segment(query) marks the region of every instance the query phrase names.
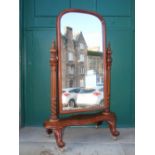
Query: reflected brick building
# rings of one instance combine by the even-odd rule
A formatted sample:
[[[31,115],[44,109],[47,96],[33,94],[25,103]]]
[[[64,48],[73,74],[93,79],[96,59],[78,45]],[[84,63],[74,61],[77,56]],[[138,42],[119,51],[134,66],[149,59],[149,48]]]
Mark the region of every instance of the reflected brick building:
[[[98,83],[102,83],[103,81],[103,53],[98,51],[88,51],[88,48],[82,32],[74,36],[73,33],[73,31],[71,27],[66,27],[66,29],[65,34],[61,36],[61,46],[62,70],[62,88],[77,87],[84,87],[85,85],[85,77],[87,73],[88,70],[94,70],[94,71],[98,78],[97,81]]]
[[[73,31],[71,27],[66,27],[66,32],[63,36],[62,34],[61,44],[62,52],[61,50],[62,64],[62,86],[63,88],[72,87],[80,87],[84,86],[85,80],[85,76],[87,69],[87,45],[82,33],[83,32],[81,32],[75,36],[73,36]]]

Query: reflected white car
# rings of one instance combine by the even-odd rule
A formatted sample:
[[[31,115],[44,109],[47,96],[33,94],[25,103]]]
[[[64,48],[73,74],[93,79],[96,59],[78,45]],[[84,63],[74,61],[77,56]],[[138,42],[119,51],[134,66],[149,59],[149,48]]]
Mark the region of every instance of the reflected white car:
[[[62,102],[63,106],[68,106],[74,108],[72,107],[76,107],[77,94],[79,93],[80,89],[81,88],[66,88],[62,90]]]
[[[77,100],[76,102],[77,106],[87,106],[98,105],[102,105],[103,103],[104,97],[103,86],[98,86],[100,87],[92,88],[85,88],[81,89],[77,96]]]

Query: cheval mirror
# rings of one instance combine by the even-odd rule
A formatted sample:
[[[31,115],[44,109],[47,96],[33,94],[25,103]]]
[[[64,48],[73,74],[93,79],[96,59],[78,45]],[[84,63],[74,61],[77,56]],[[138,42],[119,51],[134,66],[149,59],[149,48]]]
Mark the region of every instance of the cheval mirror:
[[[46,130],[49,135],[53,132],[55,136],[56,142],[58,147],[62,148],[66,145],[63,141],[63,129],[68,126],[85,125],[95,123],[98,127],[104,120],[108,123],[110,131],[113,137],[117,137],[119,133],[116,129],[116,117],[114,113],[110,111],[110,79],[111,57],[111,52],[110,43],[106,49],[106,36],[105,23],[102,17],[94,12],[87,11],[75,9],[69,9],[62,12],[57,18],[57,42],[52,43],[50,62],[51,68],[51,116],[49,120],[44,123]],[[68,114],[72,115],[65,118],[62,118],[59,116],[64,114]]]

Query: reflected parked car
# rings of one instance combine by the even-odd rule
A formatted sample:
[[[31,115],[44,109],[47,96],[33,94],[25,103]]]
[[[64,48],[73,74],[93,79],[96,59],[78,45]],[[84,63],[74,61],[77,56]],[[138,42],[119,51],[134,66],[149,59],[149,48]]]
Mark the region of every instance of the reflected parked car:
[[[62,90],[62,102],[63,106],[68,106],[74,108],[72,107],[76,107],[76,101],[78,92],[79,94],[80,88],[66,88]]]
[[[104,96],[103,87],[101,86],[93,88],[85,88],[81,89],[77,96],[77,106],[87,106],[98,105],[102,105],[103,103],[103,98]]]

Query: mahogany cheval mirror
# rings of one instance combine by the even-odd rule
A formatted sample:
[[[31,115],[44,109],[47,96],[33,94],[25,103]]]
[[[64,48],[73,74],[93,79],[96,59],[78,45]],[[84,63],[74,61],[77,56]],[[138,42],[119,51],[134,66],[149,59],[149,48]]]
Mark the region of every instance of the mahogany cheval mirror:
[[[105,23],[103,17],[94,12],[87,11],[76,9],[69,9],[60,13],[57,19],[57,41],[52,43],[52,47],[50,51],[51,81],[51,115],[49,120],[44,122],[44,126],[46,130],[49,135],[53,132],[55,136],[56,142],[58,147],[62,148],[66,145],[63,141],[63,129],[68,126],[72,126],[85,125],[95,123],[98,127],[104,120],[108,123],[110,131],[113,137],[117,137],[119,133],[116,129],[116,118],[115,113],[110,111],[110,80],[111,58],[111,52],[110,43],[106,49],[106,34]],[[72,115],[65,118],[62,118],[59,116],[64,114],[68,114]]]

